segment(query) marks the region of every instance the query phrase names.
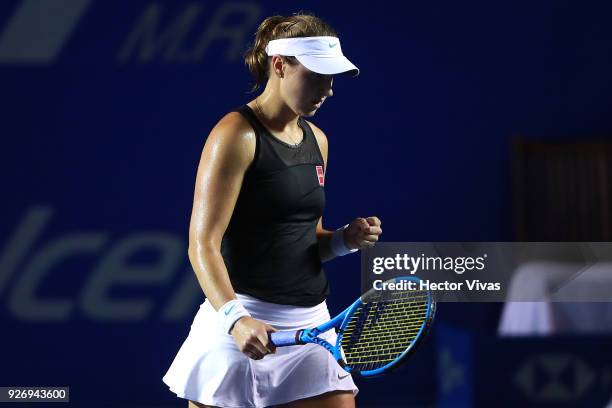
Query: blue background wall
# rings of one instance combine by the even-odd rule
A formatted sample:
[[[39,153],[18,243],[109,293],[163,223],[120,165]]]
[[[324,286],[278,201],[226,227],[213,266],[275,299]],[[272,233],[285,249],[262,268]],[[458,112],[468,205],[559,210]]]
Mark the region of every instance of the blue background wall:
[[[182,406],[160,380],[186,334],[202,297],[186,257],[186,242],[196,168],[208,132],[227,111],[252,99],[250,77],[240,57],[264,16],[308,10],[327,20],[339,32],[344,53],[362,70],[358,79],[335,77],[334,95],[311,120],[327,133],[330,145],[325,223],[331,230],[358,216],[377,215],[383,222],[385,241],[508,241],[514,238],[511,204],[510,141],[516,134],[545,138],[611,136],[612,9],[606,3],[557,1],[379,2],[282,2],[25,0],[0,3],[0,88],[2,207],[0,222],[0,318],[2,322],[0,385],[70,385],[73,405],[152,403]],[[434,347],[430,343],[406,369],[386,380],[364,383],[359,401],[365,405],[429,404],[435,402]],[[336,313],[359,293],[359,258],[355,256],[331,262],[326,268],[332,283],[331,310]],[[479,330],[494,327],[496,306],[440,306],[439,319]],[[390,392],[410,382],[411,393]]]

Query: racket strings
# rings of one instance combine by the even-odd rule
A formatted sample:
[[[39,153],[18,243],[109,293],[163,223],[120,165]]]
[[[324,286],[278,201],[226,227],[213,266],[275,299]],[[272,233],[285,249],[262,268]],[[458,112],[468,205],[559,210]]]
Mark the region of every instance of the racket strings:
[[[354,314],[344,330],[341,343],[347,364],[360,371],[371,370],[382,367],[393,361],[407,349],[414,341],[427,318],[428,302],[428,294],[424,291],[380,292],[368,299],[364,299],[363,303]]]
[[[399,357],[412,343],[415,339],[419,331],[420,327],[410,332],[403,333],[399,336],[392,338],[387,337],[379,341],[370,341],[364,340],[360,341],[360,346],[352,348],[349,352],[345,352],[346,359],[348,364],[362,371],[374,369],[387,364]]]

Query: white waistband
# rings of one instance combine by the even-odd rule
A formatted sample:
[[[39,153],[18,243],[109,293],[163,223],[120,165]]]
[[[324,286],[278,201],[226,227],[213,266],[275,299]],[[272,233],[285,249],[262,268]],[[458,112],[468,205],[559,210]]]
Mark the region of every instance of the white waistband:
[[[319,304],[312,307],[304,307],[266,302],[245,294],[236,294],[237,297],[253,318],[264,322],[271,325],[280,330],[294,330],[313,327],[317,326],[329,320],[330,316],[325,300]],[[207,298],[204,303],[199,306],[213,315],[217,313]]]
[[[252,317],[266,322],[274,326],[287,326],[305,328],[315,326],[321,324],[329,319],[329,314],[325,300],[317,305],[310,307],[304,307],[289,305],[277,304],[263,301],[246,294],[236,294],[237,297],[252,316]]]

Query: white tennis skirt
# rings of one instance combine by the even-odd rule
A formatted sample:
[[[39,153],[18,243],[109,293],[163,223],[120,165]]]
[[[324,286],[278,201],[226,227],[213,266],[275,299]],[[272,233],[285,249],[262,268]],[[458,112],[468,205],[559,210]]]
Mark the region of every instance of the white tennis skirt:
[[[328,351],[320,346],[312,344],[276,348],[276,353],[267,355],[262,360],[253,360],[239,351],[231,335],[224,333],[218,315],[207,299],[199,308],[188,335],[163,379],[170,389],[179,397],[209,405],[232,408],[255,407],[266,407],[315,396],[332,391],[352,391],[355,396],[358,390],[350,375],[342,369]],[[313,307],[302,307],[275,304],[262,301],[247,295],[237,294],[238,298],[253,317],[267,323],[280,330],[294,330],[316,326],[329,320],[330,316],[325,301]],[[332,330],[320,335],[333,345],[336,341],[336,333]]]

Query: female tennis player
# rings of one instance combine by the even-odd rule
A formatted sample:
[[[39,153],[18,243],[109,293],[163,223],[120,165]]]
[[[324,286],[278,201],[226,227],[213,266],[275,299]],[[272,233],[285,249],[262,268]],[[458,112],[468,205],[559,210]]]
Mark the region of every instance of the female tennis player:
[[[342,53],[337,34],[328,24],[313,15],[300,13],[288,17],[274,16],[265,19],[256,32],[254,42],[245,55],[245,62],[255,79],[255,88],[265,84],[265,89],[258,97],[224,116],[212,130],[205,143],[197,175],[190,227],[189,258],[206,298],[195,317],[189,333],[163,380],[178,397],[189,399],[189,407],[354,407],[354,396],[358,391],[350,375],[343,370],[326,350],[315,345],[292,346],[275,349],[269,341],[269,333],[278,330],[294,330],[318,325],[330,319],[325,300],[329,293],[328,281],[322,267],[322,262],[375,244],[382,231],[378,217],[358,218],[334,232],[322,227],[325,171],[327,167],[327,139],[322,130],[302,117],[311,117],[332,94],[333,74],[349,73],[355,76],[360,72]],[[328,341],[335,342],[335,332],[325,334]]]

